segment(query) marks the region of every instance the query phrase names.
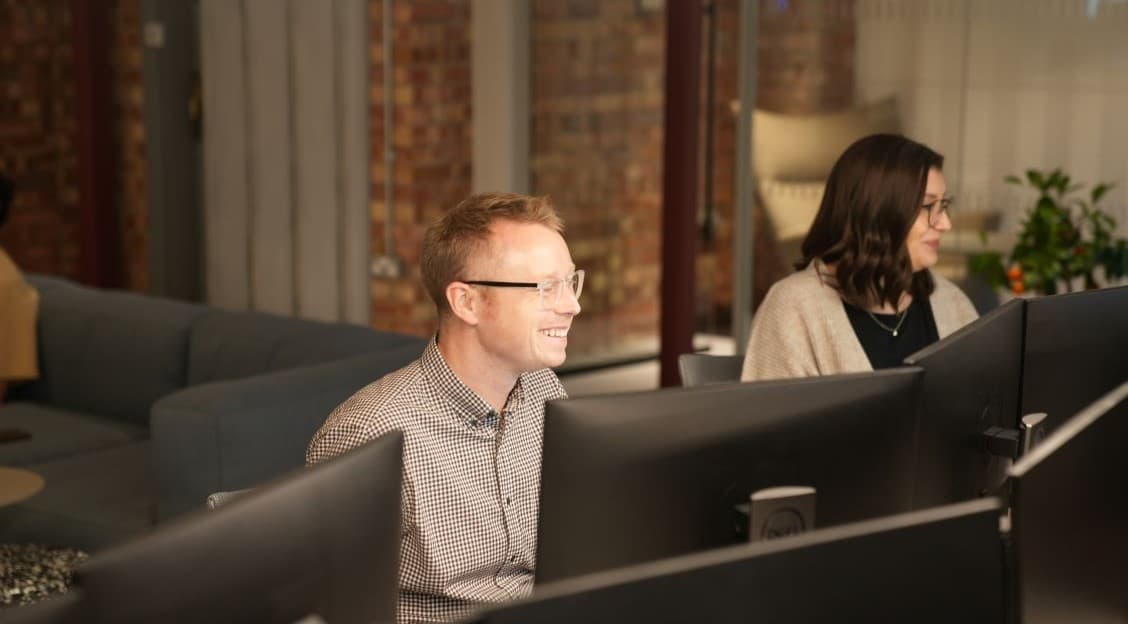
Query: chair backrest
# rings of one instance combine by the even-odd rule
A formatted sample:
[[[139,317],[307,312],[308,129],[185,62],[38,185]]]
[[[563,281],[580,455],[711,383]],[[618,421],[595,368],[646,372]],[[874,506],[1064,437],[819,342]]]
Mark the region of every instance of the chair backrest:
[[[741,377],[744,355],[715,355],[692,353],[678,355],[678,364],[683,386],[690,387],[709,384],[738,382]]]

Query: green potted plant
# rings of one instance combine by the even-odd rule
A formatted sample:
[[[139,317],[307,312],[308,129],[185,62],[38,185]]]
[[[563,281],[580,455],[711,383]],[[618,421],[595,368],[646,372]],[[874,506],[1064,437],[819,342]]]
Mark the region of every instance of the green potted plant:
[[[1031,293],[1057,294],[1059,285],[1070,291],[1075,278],[1082,277],[1085,288],[1098,288],[1096,269],[1102,267],[1105,281],[1128,276],[1128,240],[1113,237],[1116,220],[1096,206],[1113,186],[1107,183],[1097,184],[1084,196],[1085,185],[1075,183],[1059,168],[1049,172],[1032,169],[1026,171],[1025,179],[1012,175],[1005,178],[1006,183],[1031,187],[1039,193],[1036,202],[1025,214],[1017,240],[1007,260],[999,252],[984,252],[971,258],[971,269],[984,276],[997,288],[1007,287],[1016,294]]]

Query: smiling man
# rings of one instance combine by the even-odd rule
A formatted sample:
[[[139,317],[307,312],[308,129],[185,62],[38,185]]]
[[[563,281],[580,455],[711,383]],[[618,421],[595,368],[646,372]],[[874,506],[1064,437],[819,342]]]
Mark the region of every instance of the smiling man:
[[[334,411],[314,437],[307,452],[307,463],[316,463],[345,452],[394,429],[405,433],[403,521],[398,621],[448,621],[466,615],[476,603],[504,601],[528,595],[532,588],[539,492],[544,401],[565,397],[564,389],[550,368],[564,363],[570,325],[580,310],[578,299],[585,276],[574,265],[564,239],[562,223],[547,199],[499,192],[472,196],[458,205],[427,231],[422,250],[423,281],[438,310],[439,330],[418,361],[363,388]]]

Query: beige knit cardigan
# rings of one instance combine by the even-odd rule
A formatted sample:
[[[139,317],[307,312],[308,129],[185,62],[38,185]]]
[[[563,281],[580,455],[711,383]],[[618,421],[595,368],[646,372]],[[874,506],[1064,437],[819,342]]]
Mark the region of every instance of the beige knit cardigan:
[[[872,371],[872,367],[850,322],[839,295],[821,262],[814,261],[807,268],[781,280],[772,286],[753,319],[741,379],[747,381]],[[964,293],[950,281],[933,273],[935,288],[930,301],[939,337],[944,337],[977,318],[976,310]]]

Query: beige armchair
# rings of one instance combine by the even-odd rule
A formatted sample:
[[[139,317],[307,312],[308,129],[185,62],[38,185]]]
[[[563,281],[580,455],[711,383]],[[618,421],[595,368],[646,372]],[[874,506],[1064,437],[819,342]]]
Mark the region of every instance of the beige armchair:
[[[895,97],[890,97],[841,112],[822,114],[794,115],[758,110],[754,112],[753,165],[758,195],[775,235],[780,262],[788,268],[799,258],[801,243],[819,207],[827,177],[839,155],[855,140],[871,134],[901,132],[901,124]]]

